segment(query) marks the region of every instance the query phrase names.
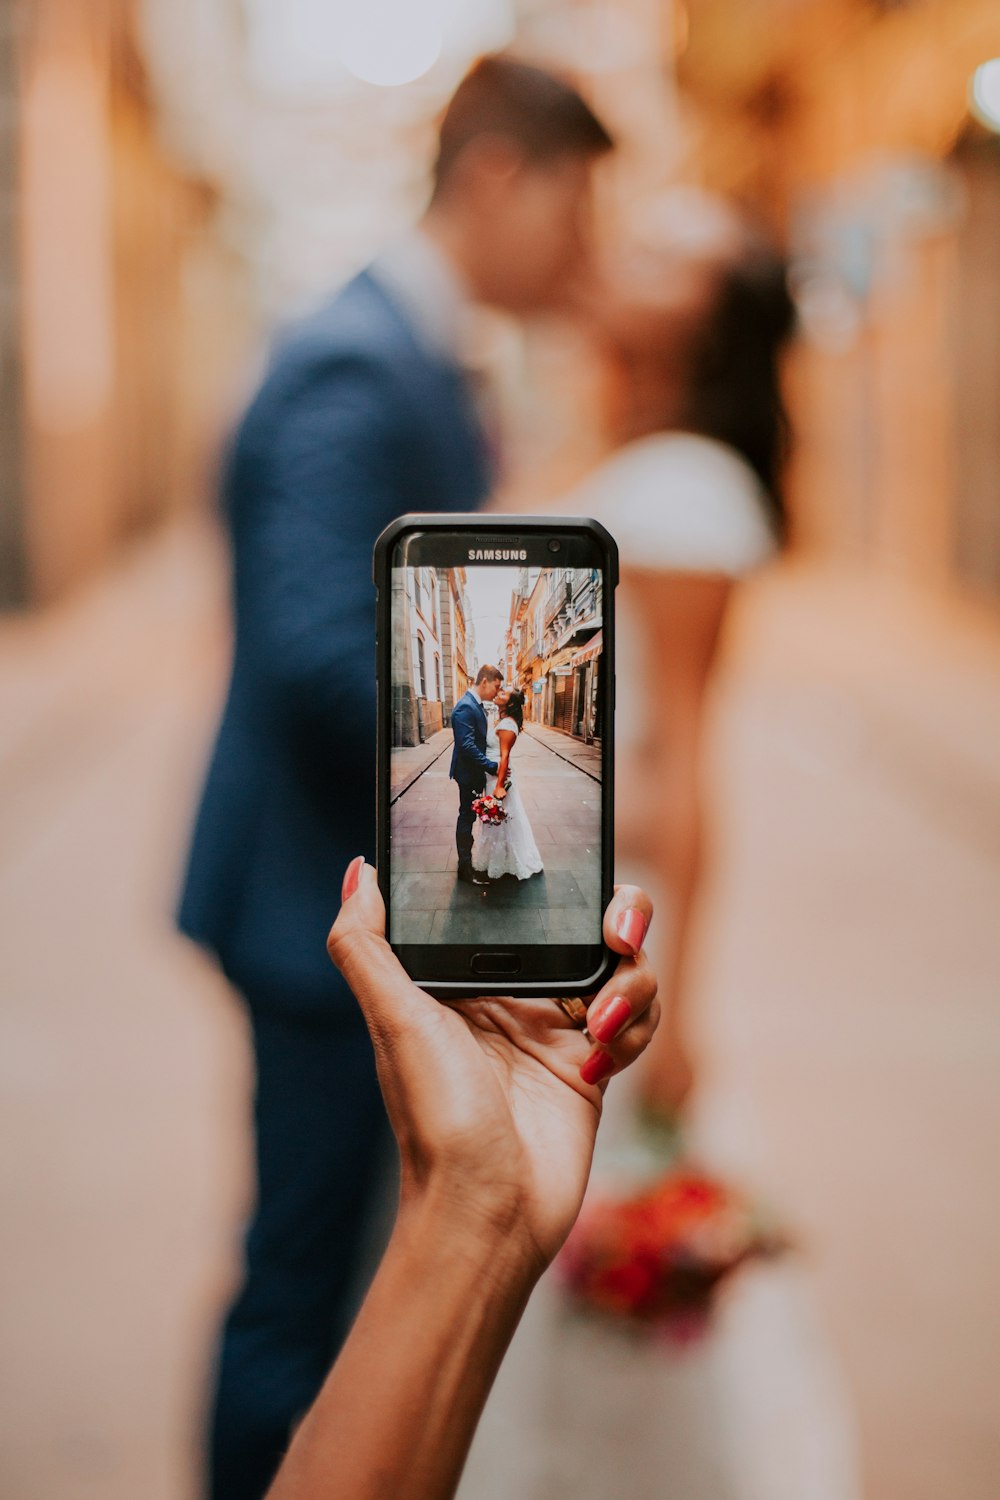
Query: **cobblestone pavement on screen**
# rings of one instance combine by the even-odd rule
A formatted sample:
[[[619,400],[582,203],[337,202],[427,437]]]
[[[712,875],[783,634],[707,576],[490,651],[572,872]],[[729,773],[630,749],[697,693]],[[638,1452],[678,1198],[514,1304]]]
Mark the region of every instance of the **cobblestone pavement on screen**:
[[[544,865],[543,873],[523,882],[508,877],[485,888],[458,882],[455,834],[459,791],[448,775],[452,735],[441,736],[441,752],[394,804],[391,904],[393,941],[401,943],[575,943],[599,941],[600,865],[600,784],[567,755],[578,759],[575,741],[567,735],[526,725],[512,757],[512,766]],[[588,762],[596,767],[597,753],[592,751]]]

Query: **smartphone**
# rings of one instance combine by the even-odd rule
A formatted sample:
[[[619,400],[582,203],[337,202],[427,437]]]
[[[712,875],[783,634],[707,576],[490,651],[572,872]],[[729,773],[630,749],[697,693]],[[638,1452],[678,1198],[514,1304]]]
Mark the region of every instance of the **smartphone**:
[[[584,518],[410,514],[389,525],[376,542],[378,729],[377,865],[387,912],[387,939],[412,979],[441,1000],[492,994],[559,997],[590,994],[602,984],[615,961],[602,940],[602,917],[613,888],[614,596],[618,578],[617,545],[599,522]]]

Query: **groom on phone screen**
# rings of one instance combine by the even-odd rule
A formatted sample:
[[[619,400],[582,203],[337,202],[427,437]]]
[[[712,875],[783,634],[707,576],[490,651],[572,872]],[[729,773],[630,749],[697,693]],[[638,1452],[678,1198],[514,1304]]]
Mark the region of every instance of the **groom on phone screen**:
[[[453,709],[451,722],[455,742],[449,776],[457,783],[459,791],[459,811],[456,828],[456,843],[458,859],[458,879],[476,885],[489,885],[487,874],[475,871],[472,864],[474,814],[472,803],[484,791],[486,774],[496,774],[499,765],[486,755],[488,721],[484,704],[495,700],[502,681],[502,674],[495,666],[485,665],[478,672],[475,685],[469,688]]]

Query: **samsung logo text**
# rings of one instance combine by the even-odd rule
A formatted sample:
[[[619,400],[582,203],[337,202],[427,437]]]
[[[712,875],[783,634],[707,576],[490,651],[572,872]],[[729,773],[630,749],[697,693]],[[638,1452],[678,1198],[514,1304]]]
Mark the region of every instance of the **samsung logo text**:
[[[509,561],[527,561],[528,552],[524,549],[481,549],[469,548],[468,553],[469,562],[486,561],[492,562]]]

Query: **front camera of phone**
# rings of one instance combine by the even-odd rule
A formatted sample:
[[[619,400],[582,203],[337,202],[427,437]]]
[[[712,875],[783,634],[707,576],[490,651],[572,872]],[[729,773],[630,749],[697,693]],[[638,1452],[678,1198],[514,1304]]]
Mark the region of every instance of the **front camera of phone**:
[[[561,542],[557,539],[551,539],[548,543],[548,550],[552,553],[558,553],[561,549]]]

